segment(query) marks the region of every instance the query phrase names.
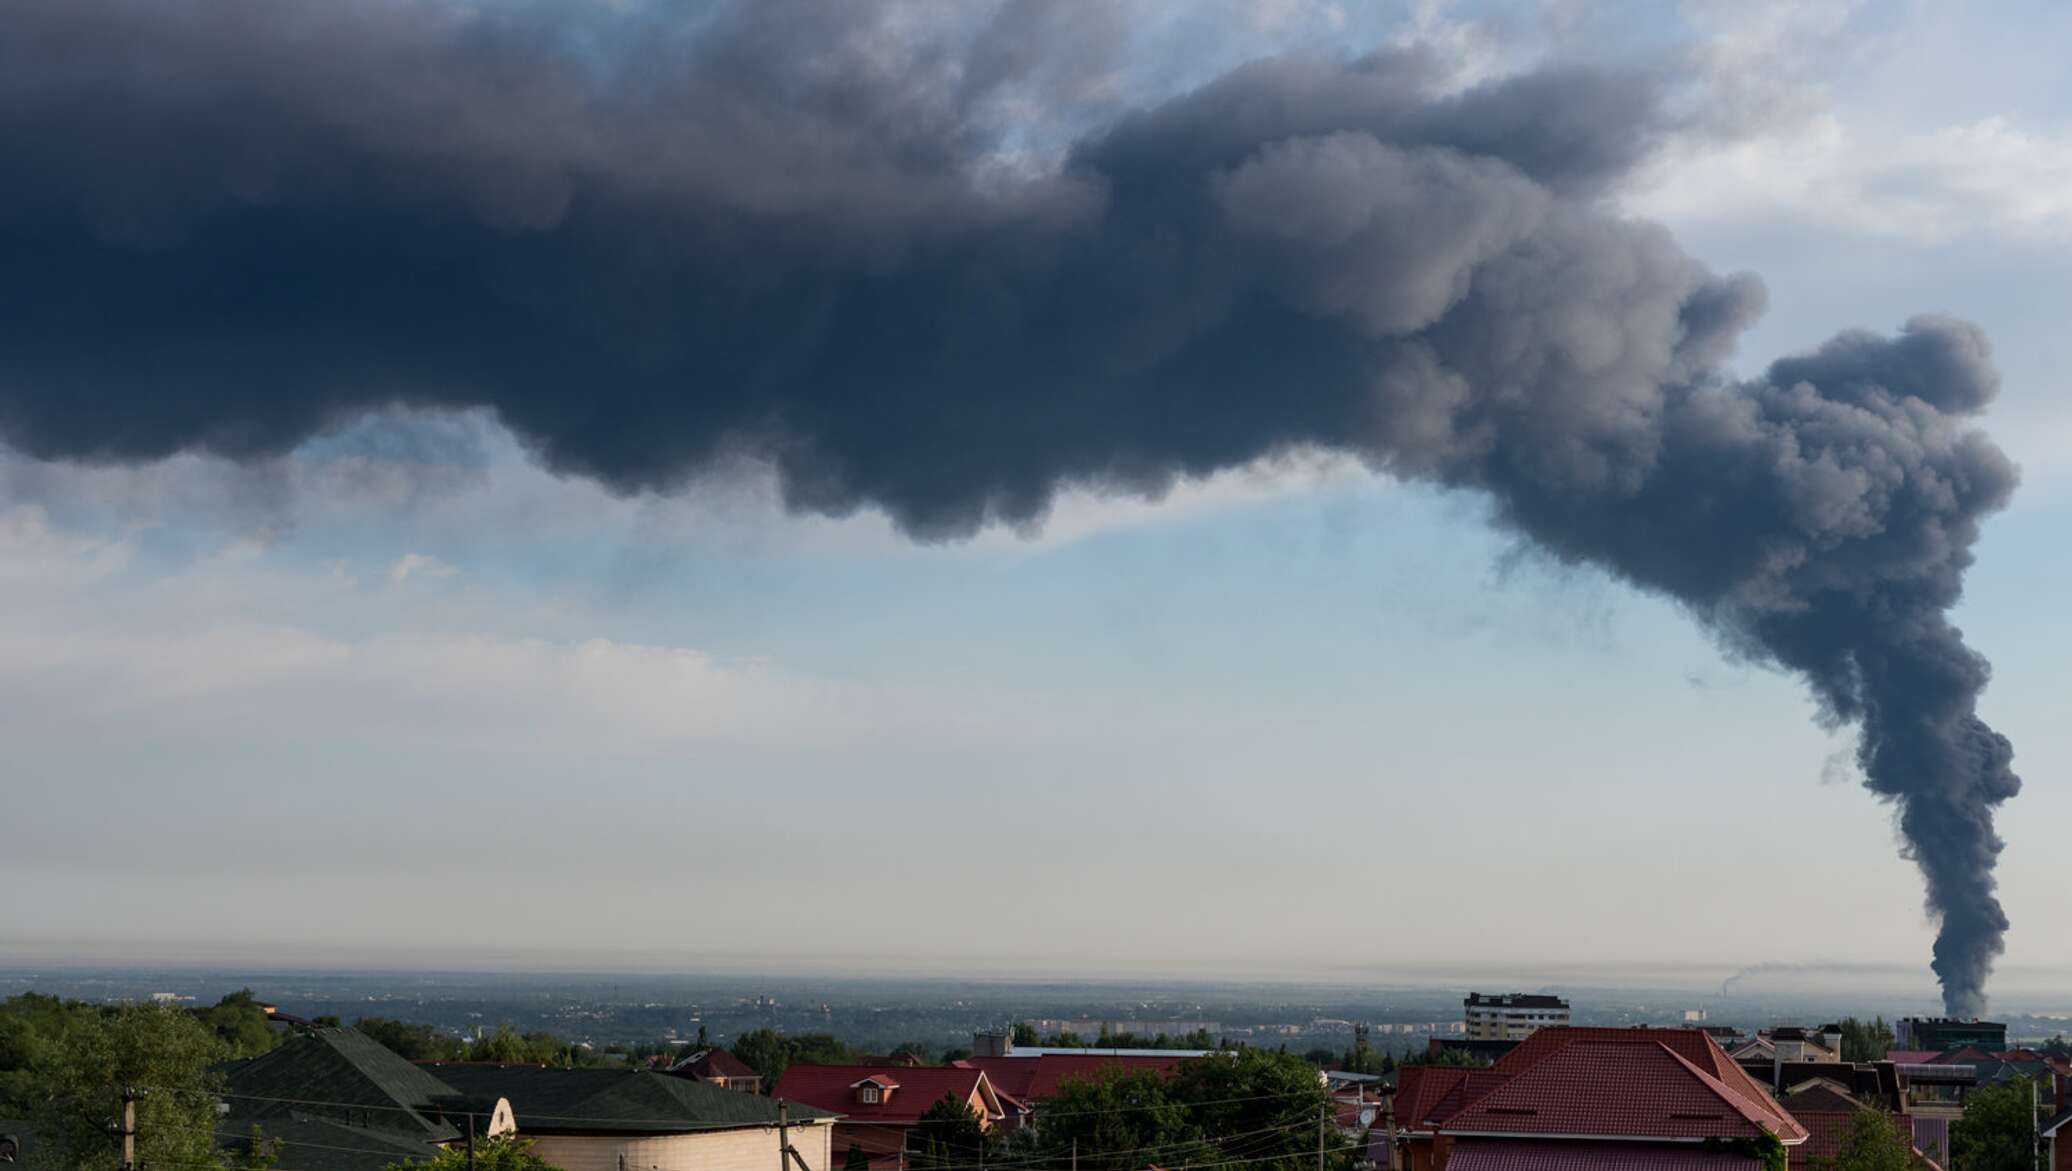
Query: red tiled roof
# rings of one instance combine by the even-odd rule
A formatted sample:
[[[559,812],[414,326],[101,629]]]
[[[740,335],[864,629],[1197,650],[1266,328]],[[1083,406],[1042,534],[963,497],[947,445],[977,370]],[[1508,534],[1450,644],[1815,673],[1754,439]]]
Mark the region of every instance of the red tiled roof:
[[[1766,1089],[1733,1061],[1708,1034],[1698,1030],[1659,1028],[1596,1028],[1557,1026],[1539,1029],[1493,1065],[1494,1072],[1515,1076],[1569,1045],[1584,1043],[1631,1046],[1640,1051],[1652,1046],[1665,1049],[1726,1092],[1724,1096],[1746,1107],[1764,1121],[1764,1126],[1788,1144],[1803,1136],[1803,1131],[1773,1100]],[[1615,1062],[1604,1070],[1604,1077],[1621,1078]]]
[[[1396,1124],[1405,1131],[1428,1132],[1434,1124],[1442,1124],[1464,1107],[1509,1079],[1493,1069],[1423,1065],[1402,1067],[1393,1106]]]
[[[894,1079],[881,1067],[796,1065],[788,1066],[771,1092],[772,1096],[839,1113],[849,1120],[911,1124],[946,1095],[963,1103],[983,1087],[989,1097],[991,1086],[982,1070],[952,1067],[901,1068]],[[854,1084],[867,1079],[896,1083],[897,1088],[876,1103],[860,1102]]]
[[[1786,1096],[1780,1103],[1809,1133],[1808,1141],[1790,1149],[1790,1165],[1794,1168],[1809,1168],[1815,1159],[1830,1160],[1838,1155],[1849,1138],[1856,1114],[1865,1107],[1828,1086],[1814,1085]]]
[[[714,1048],[693,1054],[672,1067],[689,1073],[696,1078],[705,1079],[717,1077],[726,1078],[752,1078],[758,1076],[755,1070],[725,1049]]]
[[[1458,1142],[1447,1161],[1447,1171],[1750,1171],[1761,1167],[1760,1160],[1752,1155],[1680,1145],[1660,1146],[1622,1142],[1568,1142],[1547,1140],[1473,1139]]]
[[[1678,1139],[1687,1138],[1755,1138],[1775,1125],[1774,1114],[1762,1110],[1663,1045],[1581,1041],[1561,1047],[1456,1114],[1442,1128],[1449,1133],[1498,1133],[1579,1137]],[[1804,1131],[1795,1125],[1779,1137],[1802,1138]]]
[[[1067,1079],[1096,1077],[1107,1071],[1148,1069],[1169,1077],[1182,1062],[1194,1059],[1177,1056],[1047,1053],[1031,1056],[973,1056],[960,1063],[984,1070],[995,1087],[1001,1092],[1026,1102],[1054,1097]]]

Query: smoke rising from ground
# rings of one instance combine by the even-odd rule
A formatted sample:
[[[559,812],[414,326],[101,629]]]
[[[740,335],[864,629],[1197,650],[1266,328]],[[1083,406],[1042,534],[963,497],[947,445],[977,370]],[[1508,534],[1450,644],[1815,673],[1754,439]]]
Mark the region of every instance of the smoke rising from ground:
[[[2018,790],[2008,743],[1975,715],[1989,668],[1948,622],[1982,519],[2009,499],[2016,471],[1967,420],[1989,405],[1997,382],[1976,327],[1923,315],[1892,336],[1854,332],[1738,383],[1720,365],[1764,298],[1755,278],[1710,274],[1657,227],[1617,218],[1603,196],[1668,130],[1649,76],[1553,68],[1446,95],[1420,53],[1256,62],[1160,105],[1108,113],[1056,150],[1010,113],[1064,107],[1102,90],[1112,42],[1093,6],[1066,22],[1019,1],[980,21],[964,9],[759,3],[688,11],[412,2],[27,0],[11,9],[0,64],[0,438],[41,459],[144,461],[199,448],[243,459],[280,453],[337,422],[396,405],[490,408],[551,467],[630,491],[671,490],[719,461],[747,453],[775,464],[791,508],[834,514],[879,507],[917,539],[959,538],[988,523],[1035,524],[1066,482],[1156,496],[1177,481],[1303,447],[1351,452],[1381,472],[1486,494],[1501,523],[1565,562],[1590,564],[1679,602],[1735,653],[1805,679],[1829,721],[1857,728],[1866,784],[1892,803],[1939,925],[1934,965],[1952,1013],[1977,1013],[2007,925],[1994,892],[1994,808]]]

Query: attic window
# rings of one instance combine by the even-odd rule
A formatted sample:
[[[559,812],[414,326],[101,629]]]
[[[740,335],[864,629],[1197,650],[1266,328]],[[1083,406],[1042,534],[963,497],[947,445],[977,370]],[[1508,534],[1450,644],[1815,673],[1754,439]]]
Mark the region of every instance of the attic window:
[[[881,1088],[876,1083],[866,1083],[859,1088],[859,1101],[868,1104],[875,1104],[880,1102],[882,1098]]]

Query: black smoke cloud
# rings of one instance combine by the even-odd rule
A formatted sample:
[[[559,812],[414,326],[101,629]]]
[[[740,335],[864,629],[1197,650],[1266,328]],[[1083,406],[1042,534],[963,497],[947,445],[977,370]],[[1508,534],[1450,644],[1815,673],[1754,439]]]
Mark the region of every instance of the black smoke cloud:
[[[141,461],[198,448],[246,459],[285,451],[335,423],[390,406],[489,407],[551,467],[630,491],[669,490],[721,458],[749,452],[776,465],[791,507],[834,514],[875,506],[924,540],[1039,520],[1062,483],[1143,492],[1296,448],[1350,451],[1380,471],[1486,494],[1502,523],[1549,553],[1678,600],[1737,654],[1797,673],[1833,722],[1858,727],[1867,785],[1892,802],[1940,927],[1934,962],[1952,1012],[1977,1012],[2007,924],[1994,894],[1994,808],[2017,791],[2008,744],[1975,715],[1988,667],[1947,621],[1982,520],[2008,498],[2017,476],[2000,451],[1967,424],[1996,390],[1980,331],[1944,317],[1916,317],[1895,336],[1849,333],[1750,382],[1727,380],[1720,364],[1764,297],[1755,279],[1712,275],[1657,228],[1609,212],[1604,195],[1667,130],[1648,76],[1553,68],[1443,95],[1420,54],[1256,62],[1159,105],[1087,115],[1115,54],[1097,5],[1068,20],[1013,2],[987,22],[969,11],[763,2],[696,10],[300,0],[18,0],[0,48],[0,436],[41,459]],[[1023,111],[1069,108],[1092,126],[1053,149]]]

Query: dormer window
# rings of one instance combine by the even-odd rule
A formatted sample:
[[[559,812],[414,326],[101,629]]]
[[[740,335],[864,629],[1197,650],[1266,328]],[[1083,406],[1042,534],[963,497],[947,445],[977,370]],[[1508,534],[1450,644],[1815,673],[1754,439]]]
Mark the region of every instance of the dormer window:
[[[862,1104],[874,1105],[886,1101],[899,1083],[893,1079],[885,1076],[872,1076],[853,1083],[851,1088],[855,1091],[857,1101]]]

